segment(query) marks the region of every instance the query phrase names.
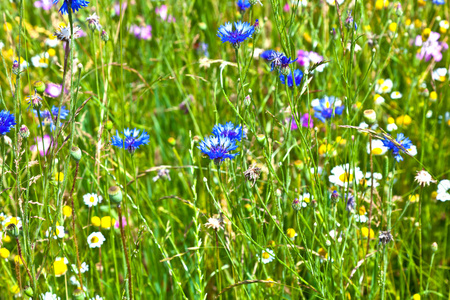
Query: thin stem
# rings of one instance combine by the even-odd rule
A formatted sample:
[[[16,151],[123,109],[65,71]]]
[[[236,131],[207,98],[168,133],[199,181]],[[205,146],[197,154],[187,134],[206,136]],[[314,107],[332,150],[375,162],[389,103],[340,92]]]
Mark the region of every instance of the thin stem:
[[[79,163],[77,160],[76,165],[76,167],[73,182],[72,188],[70,194],[71,203],[72,211],[72,228],[75,247],[76,253],[77,263],[78,275],[81,288],[83,288],[81,272],[81,262],[79,256],[79,252],[76,233],[75,218],[76,218],[74,202],[73,195],[74,190],[77,176],[79,168]]]
[[[119,224],[121,235],[122,242],[124,250],[124,252],[128,274],[128,281],[129,295],[129,299],[133,299],[132,288],[132,279],[130,263],[127,249],[126,242],[125,233],[123,229],[122,218],[122,210],[120,205],[117,206],[119,218]]]
[[[34,285],[33,284],[33,278],[25,261],[23,258],[22,254],[22,250],[20,245],[19,238],[16,238],[16,241],[18,250],[18,254],[26,270],[30,280],[30,284]]]

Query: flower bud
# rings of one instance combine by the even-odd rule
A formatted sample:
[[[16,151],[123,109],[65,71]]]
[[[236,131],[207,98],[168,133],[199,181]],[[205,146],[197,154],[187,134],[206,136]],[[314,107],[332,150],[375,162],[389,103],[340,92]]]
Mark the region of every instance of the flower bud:
[[[101,39],[105,42],[107,42],[109,40],[109,36],[107,32],[104,30],[103,30],[101,34]]]
[[[19,236],[19,229],[15,224],[11,223],[6,228],[7,234],[11,237],[18,238]]]
[[[45,83],[41,81],[35,81],[33,84],[34,89],[38,92],[41,93],[43,93],[45,91],[46,87]]]
[[[79,148],[75,146],[73,146],[70,151],[70,154],[73,159],[77,162],[79,162],[80,161],[82,156],[82,152],[81,152],[80,148]]]
[[[82,300],[80,299],[85,299],[85,293],[82,289],[78,288],[73,291],[73,295],[74,299],[78,300],[78,299]]]
[[[264,144],[266,140],[266,138],[264,134],[258,134],[256,137],[257,141],[261,144]]]
[[[435,241],[431,246],[432,251],[435,252],[438,250],[438,245]]]
[[[12,70],[13,74],[18,75],[20,72],[20,66],[18,61],[16,60],[15,59],[12,66]]]
[[[114,203],[118,205],[122,202],[122,197],[123,199],[122,193],[119,187],[117,186],[113,186],[108,189],[108,194],[110,198],[110,200]]]
[[[295,198],[292,203],[292,207],[295,211],[299,211],[300,210],[302,206],[301,205],[301,201],[300,201],[296,198]]]
[[[105,126],[107,130],[111,130],[113,128],[113,124],[112,121],[108,120],[105,125]]]
[[[25,286],[24,292],[26,296],[27,295],[29,297],[33,298],[34,294],[33,289],[29,286]]]
[[[27,126],[26,125],[22,125],[19,130],[19,133],[21,137],[25,139],[29,137],[30,136],[30,132]]]
[[[376,120],[376,112],[374,110],[370,109],[366,110],[364,110],[364,117],[369,124],[373,124]]]

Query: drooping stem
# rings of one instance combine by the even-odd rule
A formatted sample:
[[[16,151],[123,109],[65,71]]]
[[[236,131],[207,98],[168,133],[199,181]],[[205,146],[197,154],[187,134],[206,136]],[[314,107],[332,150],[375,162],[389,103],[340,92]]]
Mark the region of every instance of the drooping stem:
[[[120,205],[117,206],[118,210],[119,220],[119,224],[121,235],[122,242],[124,250],[124,254],[125,256],[127,269],[128,277],[129,299],[133,299],[132,288],[132,279],[130,263],[126,244],[125,233],[123,227],[122,214],[122,210]]]
[[[22,250],[20,244],[19,239],[17,236],[16,241],[18,250],[18,254],[26,270],[30,280],[30,284],[34,286],[33,283],[33,278],[25,261],[23,258],[22,254]]]

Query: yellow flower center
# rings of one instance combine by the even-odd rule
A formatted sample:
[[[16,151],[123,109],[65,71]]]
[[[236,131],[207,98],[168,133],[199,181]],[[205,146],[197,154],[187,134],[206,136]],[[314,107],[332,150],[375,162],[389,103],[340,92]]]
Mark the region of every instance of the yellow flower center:
[[[290,227],[287,231],[287,236],[290,238],[294,238],[296,234],[295,230],[291,228]]]
[[[94,203],[95,201],[95,199],[92,195],[89,200],[91,202],[89,203]]]
[[[353,180],[353,174],[351,174],[347,172],[344,173],[339,176],[339,180],[343,182],[352,182]]]
[[[262,258],[265,259],[269,259],[270,258],[270,254],[267,252],[263,252],[262,254]]]
[[[91,238],[91,243],[95,243],[99,242],[99,238],[96,236],[95,236]]]
[[[372,148],[372,152],[374,155],[378,155],[382,154],[382,149],[380,148],[374,148],[373,150]]]

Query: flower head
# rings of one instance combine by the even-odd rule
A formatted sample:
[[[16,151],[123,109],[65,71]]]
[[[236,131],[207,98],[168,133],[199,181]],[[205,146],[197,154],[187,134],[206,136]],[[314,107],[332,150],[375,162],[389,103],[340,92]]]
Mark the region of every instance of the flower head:
[[[264,250],[263,249],[260,260],[263,264],[266,264],[272,262],[275,258],[274,251],[268,248]]]
[[[200,146],[198,147],[202,153],[208,155],[210,159],[214,161],[217,164],[219,164],[226,159],[232,159],[239,153],[229,153],[232,151],[237,149],[239,145],[236,145],[236,140],[232,140],[226,136],[211,136],[206,138],[200,142]]]
[[[90,248],[100,248],[103,243],[105,240],[105,238],[101,232],[93,232],[88,236],[87,241],[88,243]]]
[[[245,135],[242,129],[242,126],[235,126],[232,122],[228,122],[224,124],[226,125],[218,124],[213,127],[212,134],[217,137],[220,136],[224,137],[228,137],[231,141],[235,140],[240,142]]]
[[[283,53],[273,50],[267,50],[262,53],[261,53],[260,57],[269,62],[271,67],[271,72],[275,69],[279,71],[281,73],[285,75],[289,74],[289,64],[290,64],[296,61],[298,59],[292,60],[289,56],[289,58]]]
[[[92,30],[96,30],[100,31],[102,28],[101,24],[99,23],[100,19],[100,17],[94,12],[93,14],[86,18],[86,22],[87,21],[89,26],[91,29]]]
[[[249,0],[238,0],[236,4],[237,4],[238,8],[241,13],[244,13],[247,9],[251,7],[251,2],[250,4]]]
[[[330,182],[339,186],[346,188],[350,185],[350,187],[353,183],[353,181],[357,181],[355,182],[357,183],[361,182],[359,181],[364,178],[364,175],[358,166],[353,169],[351,169],[349,164],[347,162],[347,164],[334,167],[331,171],[331,175],[329,177]]]
[[[293,87],[293,83],[292,72],[293,71],[289,70],[289,74],[287,76],[282,74],[281,73],[279,77],[282,84],[285,84],[286,80],[286,76],[287,78],[288,87]],[[298,69],[297,68],[294,72],[295,85],[298,86],[300,85],[303,75],[302,71]]]
[[[445,179],[441,181],[440,181],[438,185],[436,199],[443,202],[448,201],[450,200],[450,180],[446,179]]]
[[[421,171],[418,171],[416,176],[415,177],[415,181],[420,185],[423,187],[426,185],[427,186],[429,186],[431,182],[432,183],[436,183],[436,182],[428,172],[424,170],[419,170]]]
[[[97,194],[92,193],[88,193],[83,196],[83,200],[84,202],[89,208],[95,206],[99,203],[101,203],[103,199],[102,196],[98,196]]]
[[[13,114],[6,110],[2,110],[0,113],[0,136],[3,136],[7,134],[11,129],[15,124],[16,126],[15,118]]]
[[[247,22],[238,21],[234,23],[235,29],[233,31],[233,25],[229,22],[224,24],[219,27],[217,35],[221,39],[222,43],[227,42],[231,43],[235,49],[239,48],[240,44],[248,38],[251,38],[253,33],[255,32],[255,27]]]
[[[215,215],[214,217],[208,218],[208,222],[204,224],[205,227],[215,229],[213,230],[217,231],[221,229],[224,229],[223,224],[224,226],[224,221],[222,217],[222,216]]]
[[[46,237],[52,236],[55,239],[60,238],[64,238],[65,234],[64,226],[56,226],[55,230],[52,229],[52,227],[48,227],[50,228],[45,232]]]
[[[323,122],[335,116],[335,114],[340,115],[343,113],[344,107],[341,100],[338,99],[333,96],[326,96],[321,99],[314,99],[311,103],[312,107],[314,108],[315,112],[314,116]]]
[[[111,141],[112,145],[117,147],[126,149],[129,153],[134,154],[135,150],[139,148],[140,145],[144,145],[149,143],[149,134],[144,130],[140,136],[140,130],[136,129],[131,130],[127,128],[123,132],[125,139],[120,138],[118,130],[116,131],[116,135],[112,137]]]
[[[414,146],[409,138],[405,137],[403,133],[399,133],[398,135],[397,133],[397,138],[394,140],[391,138],[386,137],[382,140],[385,147],[386,147],[393,152],[392,153],[397,162],[403,161],[403,157],[399,154],[402,152],[406,153],[412,156],[414,156],[417,152],[416,147]]]
[[[80,8],[87,7],[89,3],[90,2],[88,2],[84,0],[64,0],[64,2],[59,11],[62,13],[60,14],[65,14],[69,12],[67,11],[71,8],[74,13],[78,11]],[[54,0],[52,4],[56,4],[60,1],[58,0]]]
[[[70,26],[59,26],[57,30],[54,33],[58,40],[66,42],[70,42],[72,34],[71,36]],[[80,37],[81,29],[79,26],[74,26],[73,29],[73,38],[76,39]]]

